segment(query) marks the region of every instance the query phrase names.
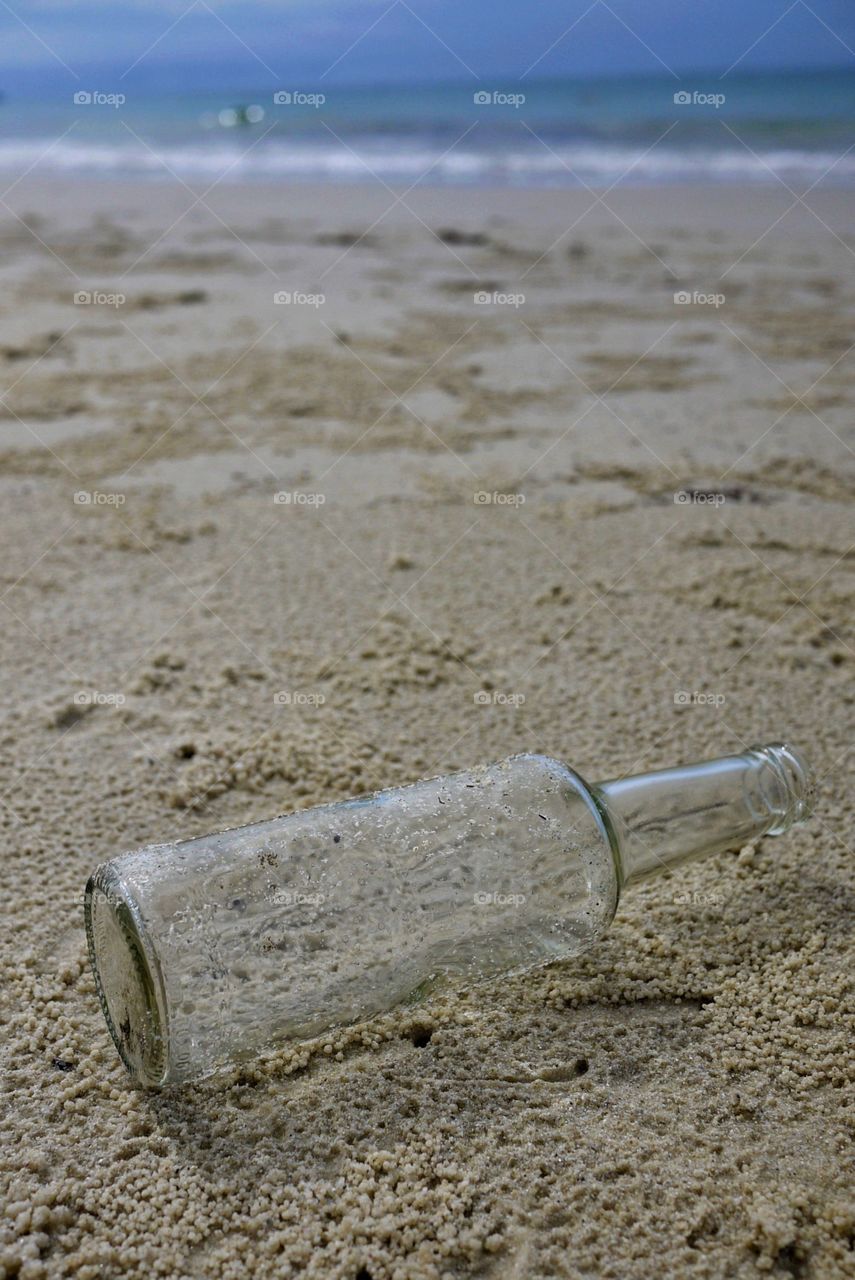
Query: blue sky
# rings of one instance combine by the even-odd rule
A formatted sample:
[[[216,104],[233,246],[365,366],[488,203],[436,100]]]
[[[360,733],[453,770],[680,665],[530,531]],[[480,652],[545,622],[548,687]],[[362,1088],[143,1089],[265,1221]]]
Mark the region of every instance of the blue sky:
[[[494,79],[498,77],[675,73],[740,71],[855,66],[855,4],[850,0],[607,0],[363,0],[111,0],[6,0],[0,8],[0,86],[12,92],[40,85],[65,89],[76,79],[97,72],[106,88],[121,75],[125,84],[169,88],[246,84],[264,88],[284,82],[352,84]]]

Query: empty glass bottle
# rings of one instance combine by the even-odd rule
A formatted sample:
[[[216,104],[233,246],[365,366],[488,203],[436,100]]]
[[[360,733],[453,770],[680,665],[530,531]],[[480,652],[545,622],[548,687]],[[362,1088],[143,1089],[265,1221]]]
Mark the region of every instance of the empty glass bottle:
[[[195,1079],[289,1039],[304,1039],[388,1009],[445,974],[465,983],[575,955],[592,944],[610,925],[622,889],[669,866],[784,831],[811,812],[811,778],[801,757],[790,746],[776,743],[698,764],[590,785],[560,761],[539,755],[518,755],[499,763],[186,841],[152,845],[102,864],[89,879],[85,897],[87,939],[102,1007],[119,1053],[135,1080],[151,1087]]]

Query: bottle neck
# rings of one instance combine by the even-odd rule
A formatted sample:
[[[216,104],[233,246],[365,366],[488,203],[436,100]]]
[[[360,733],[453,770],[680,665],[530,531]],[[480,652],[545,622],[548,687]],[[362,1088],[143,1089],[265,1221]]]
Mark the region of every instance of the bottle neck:
[[[788,744],[770,744],[703,763],[648,773],[593,785],[592,790],[600,803],[615,844],[621,887],[646,879],[669,867],[745,844],[764,836],[780,834],[811,814],[815,784],[802,757]]]

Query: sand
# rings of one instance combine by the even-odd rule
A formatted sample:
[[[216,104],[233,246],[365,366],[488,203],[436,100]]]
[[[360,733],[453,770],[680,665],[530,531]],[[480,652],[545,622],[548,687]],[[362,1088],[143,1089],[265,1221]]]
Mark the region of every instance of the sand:
[[[6,675],[0,766],[3,929],[2,1275],[23,1277],[437,1277],[852,1276],[854,1224],[846,1117],[852,1082],[851,907],[852,534],[855,210],[847,193],[812,192],[806,209],[782,190],[692,190],[549,193],[414,190],[395,204],[384,189],[217,189],[199,201],[178,185],[49,184],[29,176],[6,196],[0,365],[0,491],[3,511],[2,638]],[[96,862],[149,841],[188,836],[530,749],[559,756],[592,780],[719,754],[787,735],[812,758],[821,777],[819,813],[806,827],[678,871],[626,895],[609,935],[585,958],[467,992],[453,990],[197,1087],[151,1095],[129,1085],[100,1015],[85,955],[81,889]],[[125,295],[122,303],[73,304],[78,291]],[[725,299],[674,304],[678,290]]]

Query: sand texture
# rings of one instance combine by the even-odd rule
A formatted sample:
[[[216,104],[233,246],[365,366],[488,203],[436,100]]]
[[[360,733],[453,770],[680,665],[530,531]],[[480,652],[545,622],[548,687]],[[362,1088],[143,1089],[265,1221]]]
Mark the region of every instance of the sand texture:
[[[855,211],[847,193],[812,193],[815,216],[775,191],[622,191],[594,209],[587,193],[413,191],[396,207],[383,189],[218,189],[197,205],[181,186],[43,185],[25,178],[0,216],[4,307],[0,331],[3,699],[0,763],[2,1057],[0,1276],[279,1277],[385,1280],[485,1277],[852,1277],[855,1218],[851,1199],[852,961],[853,448]],[[819,811],[809,825],[670,874],[625,897],[609,935],[586,957],[468,992],[453,990],[198,1087],[152,1095],[131,1087],[107,1034],[85,957],[81,892],[90,869],[111,854],[530,750],[561,757],[592,780],[711,756],[789,735],[821,775]],[[77,291],[125,294],[122,305],[73,303]],[[676,291],[725,294],[724,304],[673,302]],[[525,301],[474,303],[476,290]]]

